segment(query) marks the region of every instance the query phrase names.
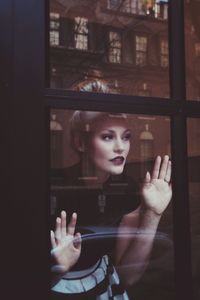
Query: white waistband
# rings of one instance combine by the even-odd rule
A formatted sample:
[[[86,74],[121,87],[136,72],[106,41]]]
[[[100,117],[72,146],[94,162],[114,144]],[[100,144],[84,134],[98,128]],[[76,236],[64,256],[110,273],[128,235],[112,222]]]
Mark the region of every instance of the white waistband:
[[[99,283],[104,280],[107,272],[108,260],[108,259],[107,255],[105,255],[95,265],[88,269],[79,271],[67,272],[62,278],[52,289],[52,290],[56,292],[70,294],[77,293],[81,293],[89,290],[93,288]]]
[[[95,270],[101,262],[101,258],[96,264],[91,267],[87,269],[76,271],[71,271],[66,273],[62,278],[69,279],[74,279],[83,277],[87,276],[93,272],[95,271]]]

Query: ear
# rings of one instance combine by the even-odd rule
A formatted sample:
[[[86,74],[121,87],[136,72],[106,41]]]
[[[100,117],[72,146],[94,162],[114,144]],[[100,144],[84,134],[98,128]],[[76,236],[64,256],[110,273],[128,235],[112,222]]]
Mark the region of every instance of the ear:
[[[85,144],[83,138],[79,135],[75,135],[74,138],[74,144],[76,149],[80,152],[84,152],[85,150]]]

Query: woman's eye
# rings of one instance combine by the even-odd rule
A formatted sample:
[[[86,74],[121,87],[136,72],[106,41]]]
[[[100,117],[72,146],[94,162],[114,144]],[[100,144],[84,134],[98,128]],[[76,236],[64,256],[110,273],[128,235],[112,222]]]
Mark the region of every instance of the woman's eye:
[[[102,134],[102,138],[104,141],[108,141],[113,139],[113,136],[108,134],[104,134],[103,136]]]
[[[127,141],[131,139],[131,135],[132,134],[128,133],[124,135],[123,140]]]

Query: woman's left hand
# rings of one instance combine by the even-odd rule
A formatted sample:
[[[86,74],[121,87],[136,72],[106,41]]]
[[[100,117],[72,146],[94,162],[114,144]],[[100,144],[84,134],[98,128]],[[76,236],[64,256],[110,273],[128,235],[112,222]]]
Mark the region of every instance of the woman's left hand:
[[[161,156],[157,156],[154,165],[152,173],[147,172],[142,186],[141,192],[143,200],[143,209],[151,211],[157,215],[161,215],[164,211],[168,205],[172,197],[172,188],[170,183],[171,177],[171,161],[169,160],[169,156],[165,155],[162,162]]]

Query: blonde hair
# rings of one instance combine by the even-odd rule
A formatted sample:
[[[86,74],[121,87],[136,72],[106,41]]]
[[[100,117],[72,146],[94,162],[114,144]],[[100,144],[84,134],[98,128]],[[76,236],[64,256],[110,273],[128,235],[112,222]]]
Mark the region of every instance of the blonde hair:
[[[80,111],[76,110],[73,114],[70,120],[70,137],[72,146],[75,146],[76,150],[77,148],[77,142],[78,138],[79,140],[87,137],[92,131],[97,123],[98,122],[102,122],[109,119],[113,120],[120,119],[127,121],[127,114],[121,113],[100,112],[90,111]]]
[[[92,130],[92,129],[96,123],[96,122],[105,120],[111,118],[121,118],[126,119],[128,115],[121,113],[100,112],[90,111],[80,111],[76,110],[73,114],[70,120],[70,137],[72,146],[75,146],[76,150],[77,148],[77,141],[84,138],[86,139],[88,135]],[[114,93],[115,91],[110,88],[105,80],[99,79],[94,79],[90,80],[86,80],[76,85],[76,90],[79,91],[89,92],[102,93]]]

